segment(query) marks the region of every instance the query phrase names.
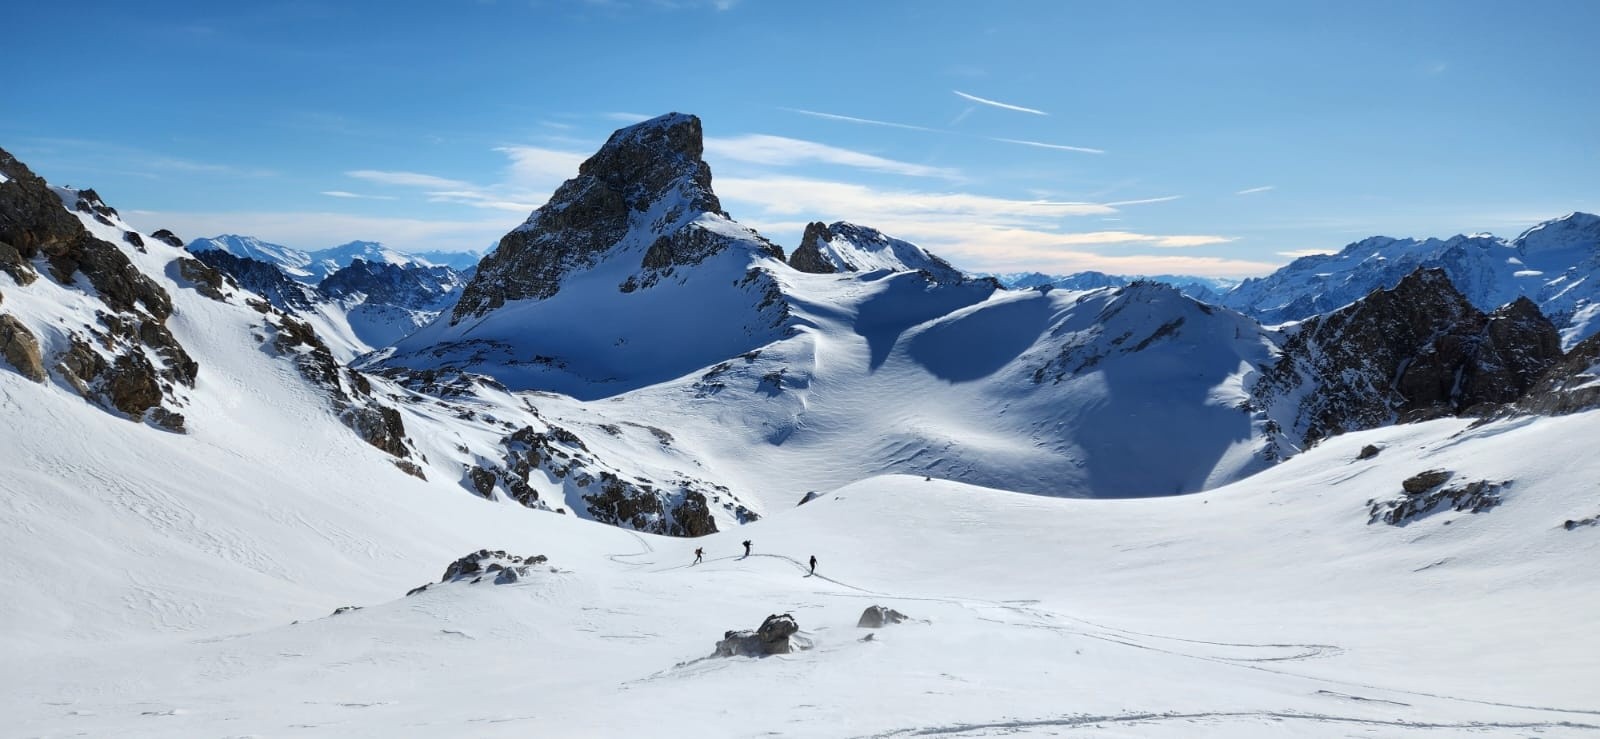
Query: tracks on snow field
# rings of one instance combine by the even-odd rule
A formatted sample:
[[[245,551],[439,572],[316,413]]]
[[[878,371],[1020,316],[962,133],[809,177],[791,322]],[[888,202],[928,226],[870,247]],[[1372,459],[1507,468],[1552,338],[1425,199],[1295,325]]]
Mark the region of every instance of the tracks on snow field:
[[[1421,722],[1280,711],[1239,711],[1235,712],[1195,712],[1133,713],[1109,715],[1083,715],[1031,720],[1006,720],[984,723],[957,724],[901,729],[866,736],[871,739],[905,736],[943,736],[995,732],[1010,734],[1029,729],[1060,729],[1105,728],[1109,725],[1159,724],[1181,722],[1219,724],[1251,721],[1281,723],[1343,724],[1413,731],[1481,731],[1507,729],[1571,729],[1600,732],[1600,725],[1568,722]]]

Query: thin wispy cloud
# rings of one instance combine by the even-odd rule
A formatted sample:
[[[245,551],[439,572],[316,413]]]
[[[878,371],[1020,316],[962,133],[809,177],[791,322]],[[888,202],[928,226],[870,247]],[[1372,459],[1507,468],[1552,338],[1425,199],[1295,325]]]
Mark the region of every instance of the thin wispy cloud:
[[[791,166],[807,164],[828,164],[908,176],[959,179],[959,173],[954,170],[900,161],[810,141],[763,134],[749,134],[730,138],[706,138],[703,143],[708,157],[769,166]]]
[[[1102,154],[1106,153],[1104,149],[1057,144],[1027,140],[993,137],[989,137],[989,140],[999,142],[1046,149],[1095,154]]]
[[[927,127],[893,122],[862,118],[851,116],[794,108],[779,108],[785,111],[822,119],[853,123],[858,124],[922,131],[934,132],[937,130]]]
[[[607,120],[631,124],[641,122],[653,118],[654,116],[630,112],[607,112],[601,114],[601,117]]]
[[[352,170],[344,173],[350,177],[379,184],[409,187],[423,187],[443,189],[461,189],[471,187],[465,182],[426,174],[402,171],[372,170]]]
[[[393,196],[369,195],[337,190],[330,190],[328,191],[321,191],[320,194],[331,197],[346,199],[387,200],[393,200],[398,199]]]
[[[1184,197],[1180,195],[1174,195],[1168,196],[1112,202],[1106,203],[1108,206],[1117,207],[1160,203],[1174,201]]]
[[[1270,191],[1275,189],[1276,186],[1268,185],[1266,186],[1262,186],[1244,189],[1236,192],[1235,195],[1248,195]]]
[[[1009,110],[1043,116],[1048,116],[1048,113],[1040,110],[984,98],[966,93],[958,90],[951,90],[956,95],[973,102],[988,106]]]

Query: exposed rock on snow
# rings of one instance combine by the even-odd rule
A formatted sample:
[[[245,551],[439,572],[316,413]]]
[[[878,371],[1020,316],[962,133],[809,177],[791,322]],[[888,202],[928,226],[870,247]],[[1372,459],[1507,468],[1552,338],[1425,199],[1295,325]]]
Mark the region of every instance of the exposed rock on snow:
[[[1446,415],[1484,412],[1486,407],[1516,400],[1550,366],[1561,358],[1558,334],[1530,301],[1521,298],[1487,316],[1472,306],[1454,287],[1441,269],[1415,271],[1392,290],[1380,290],[1333,313],[1312,318],[1292,328],[1275,365],[1265,370],[1253,390],[1255,407],[1265,409],[1290,436],[1292,445],[1309,445],[1334,434],[1402,421],[1421,420]]]
[[[1563,415],[1600,407],[1600,334],[1578,343],[1561,361],[1550,367],[1516,404],[1515,411],[1545,415]]]
[[[873,605],[864,610],[857,623],[857,628],[881,628],[888,625],[899,624],[909,619],[906,615],[888,607]]]
[[[1381,448],[1375,445],[1369,444],[1363,446],[1357,456],[1357,460],[1367,460],[1375,457],[1381,452]]]
[[[521,568],[525,574],[528,567],[535,566],[546,563],[549,559],[544,555],[522,556],[509,554],[503,550],[490,550],[484,549],[461,557],[450,564],[439,581],[441,583],[477,577],[483,574],[497,572],[510,568]]]
[[[1432,470],[1414,476],[1401,483],[1405,494],[1397,498],[1370,501],[1369,524],[1381,521],[1389,525],[1403,526],[1410,522],[1447,509],[1463,512],[1478,513],[1494,508],[1502,502],[1501,491],[1511,483],[1480,480],[1449,487],[1440,487],[1454,474],[1448,471]]]
[[[43,366],[38,341],[28,327],[9,314],[0,314],[0,355],[23,376],[35,382],[43,383],[47,377]]]
[[[778,654],[789,654],[797,648],[804,649],[809,646],[791,639],[800,629],[791,614],[768,616],[756,631],[740,630],[725,632],[724,638],[716,644],[715,656],[724,657],[740,656],[761,657]]]

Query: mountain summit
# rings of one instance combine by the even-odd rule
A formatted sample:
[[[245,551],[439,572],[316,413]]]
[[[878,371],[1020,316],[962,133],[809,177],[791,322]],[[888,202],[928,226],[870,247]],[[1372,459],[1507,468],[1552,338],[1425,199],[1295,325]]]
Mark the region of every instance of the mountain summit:
[[[676,267],[696,264],[736,242],[754,242],[758,251],[781,260],[781,249],[728,219],[711,187],[711,169],[703,159],[702,122],[693,115],[671,113],[616,131],[601,149],[581,165],[578,176],[561,185],[546,204],[533,212],[525,223],[502,238],[497,249],[481,263],[478,273],[466,289],[451,318],[451,323],[482,315],[511,301],[548,298],[560,291],[567,277],[594,267],[617,252],[640,251],[640,273],[624,283],[633,288],[652,283]]]

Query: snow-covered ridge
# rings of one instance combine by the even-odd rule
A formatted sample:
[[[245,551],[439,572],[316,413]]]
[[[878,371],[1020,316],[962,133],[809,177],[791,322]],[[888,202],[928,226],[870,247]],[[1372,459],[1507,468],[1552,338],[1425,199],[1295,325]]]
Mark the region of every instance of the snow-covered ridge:
[[[192,239],[186,247],[193,252],[215,250],[275,265],[291,278],[309,284],[316,284],[336,272],[349,266],[357,260],[401,266],[448,266],[459,271],[475,265],[481,254],[470,252],[448,252],[404,253],[373,241],[354,241],[320,250],[306,251],[264,241],[252,236],[224,234],[218,236]]]

